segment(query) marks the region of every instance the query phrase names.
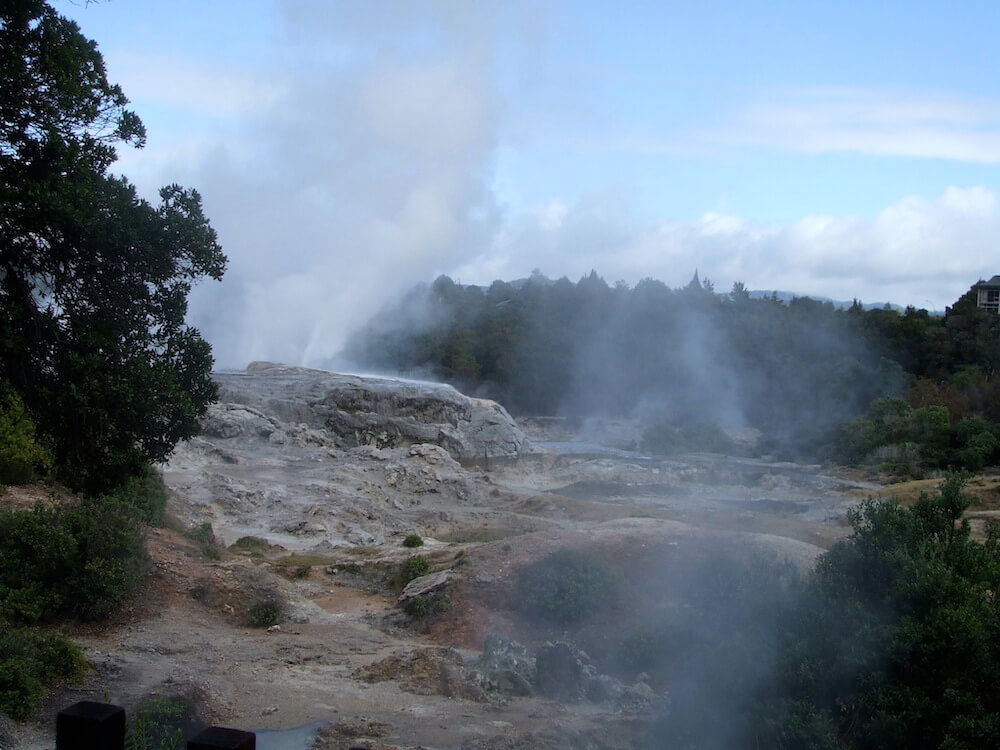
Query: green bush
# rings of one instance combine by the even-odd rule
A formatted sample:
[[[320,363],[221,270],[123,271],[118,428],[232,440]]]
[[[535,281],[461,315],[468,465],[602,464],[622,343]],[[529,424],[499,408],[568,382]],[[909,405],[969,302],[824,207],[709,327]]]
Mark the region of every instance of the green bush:
[[[404,610],[412,617],[418,619],[426,617],[431,614],[438,614],[446,612],[451,608],[451,599],[445,594],[438,593],[424,596],[418,596],[407,600],[403,606]]]
[[[515,584],[515,596],[516,606],[530,617],[565,625],[576,623],[615,605],[617,594],[617,583],[610,569],[587,552],[576,550],[560,550],[537,563],[520,571]]]
[[[38,442],[34,423],[28,415],[20,398],[15,394],[0,387],[0,484],[18,485],[32,481],[36,475],[48,472],[52,465],[52,457],[50,452]]]
[[[0,713],[4,713],[18,721],[26,720],[36,713],[47,689],[63,679],[72,680],[82,677],[86,669],[86,663],[81,650],[60,633],[15,628],[0,619]]]
[[[205,522],[188,529],[184,532],[184,536],[202,545],[209,545],[214,544],[216,540],[211,523]]]
[[[76,505],[37,505],[27,510],[0,510],[0,611],[16,622],[30,624],[64,612],[86,620],[102,618],[114,611],[136,591],[146,568],[147,561],[136,507],[113,496],[94,500],[84,500]]]
[[[280,601],[276,597],[268,596],[256,601],[249,607],[248,616],[248,622],[251,627],[269,627],[276,624],[280,621],[282,614],[282,606]]]
[[[125,742],[125,750],[181,750],[184,746],[185,729],[190,730],[201,726],[190,703],[185,699],[177,697],[155,697],[144,701],[137,706],[130,721]]]
[[[404,586],[412,580],[427,574],[430,570],[430,564],[427,559],[420,555],[416,555],[408,558],[401,566],[399,576],[401,584]]]
[[[414,533],[406,536],[403,542],[403,546],[409,548],[416,548],[424,545],[424,541],[420,535]]]
[[[234,549],[239,551],[256,552],[262,553],[268,551],[271,547],[270,543],[266,540],[260,537],[254,536],[243,536],[236,540],[229,548]]]
[[[969,502],[962,492],[965,475],[952,474],[944,481],[936,498],[925,494],[912,509],[889,501],[869,500],[850,514],[853,536],[837,544],[819,560],[795,617],[788,618],[779,659],[781,692],[768,695],[772,726],[769,746],[783,746],[788,726],[805,732],[792,747],[847,747],[865,750],[880,748],[1000,748],[1000,640],[1000,612],[994,592],[1000,590],[1000,534],[991,528],[985,546],[971,539],[968,524],[961,517]]]
[[[163,525],[168,493],[162,479],[162,475],[155,469],[147,466],[144,471],[128,480],[120,487],[105,496],[108,500],[135,508],[136,516],[142,523],[159,528]]]

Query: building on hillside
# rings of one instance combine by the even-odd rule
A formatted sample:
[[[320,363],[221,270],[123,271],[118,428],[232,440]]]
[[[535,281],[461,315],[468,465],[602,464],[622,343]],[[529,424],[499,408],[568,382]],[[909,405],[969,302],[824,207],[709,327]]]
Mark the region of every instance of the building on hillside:
[[[977,306],[996,313],[1000,313],[1000,275],[995,275],[988,281],[980,281],[975,286],[977,293]]]

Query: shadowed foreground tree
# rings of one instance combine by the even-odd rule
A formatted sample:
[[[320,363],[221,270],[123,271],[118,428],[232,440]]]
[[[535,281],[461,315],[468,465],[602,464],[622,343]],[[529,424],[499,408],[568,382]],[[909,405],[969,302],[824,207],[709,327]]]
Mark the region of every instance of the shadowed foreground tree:
[[[115,143],[143,146],[145,130],[119,87],[108,82],[97,44],[82,35],[78,26],[40,0],[6,0],[0,7],[0,378],[17,392],[53,453],[66,481],[77,488],[100,492],[136,472],[147,462],[162,460],[177,442],[196,433],[198,417],[215,395],[210,347],[185,321],[188,294],[199,277],[221,278],[227,261],[202,210],[199,193],[173,185],[161,189],[159,206],[141,199],[128,181],[107,172],[116,158]]]

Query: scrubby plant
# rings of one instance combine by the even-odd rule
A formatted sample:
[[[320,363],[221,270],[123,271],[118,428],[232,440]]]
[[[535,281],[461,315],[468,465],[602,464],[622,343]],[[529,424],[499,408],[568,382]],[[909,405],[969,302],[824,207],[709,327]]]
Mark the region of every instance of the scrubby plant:
[[[406,559],[401,566],[399,576],[401,584],[404,585],[414,579],[427,574],[430,569],[430,564],[428,560],[420,555],[414,555]]]
[[[280,621],[282,614],[282,606],[280,601],[274,596],[266,596],[256,601],[249,607],[248,614],[248,624],[253,627],[269,627],[276,624]]]
[[[529,617],[564,625],[578,623],[599,612],[606,610],[615,605],[617,593],[617,582],[611,570],[591,553],[581,550],[566,549],[555,552],[537,563],[521,570],[516,579],[514,596],[517,608]]]
[[[32,481],[36,475],[46,473],[52,466],[52,455],[39,441],[36,435],[35,426],[27,413],[21,400],[16,394],[0,387],[0,485],[5,484],[18,485]]]
[[[167,501],[167,491],[160,472],[151,467],[147,467],[144,471],[126,481],[123,485],[114,490],[106,496],[114,502],[129,506],[135,509],[137,519],[150,526],[159,527],[163,525]]]
[[[214,531],[210,522],[204,522],[185,531],[184,535],[190,539],[201,544],[213,544],[215,541]]]
[[[268,551],[271,546],[269,542],[261,537],[253,536],[243,536],[236,540],[230,547],[231,549],[253,553],[262,553]]]
[[[423,538],[419,534],[411,533],[404,538],[403,542],[403,546],[409,548],[415,548],[423,546],[424,542]]]
[[[440,593],[436,593],[423,596],[419,596],[409,599],[404,603],[403,608],[407,614],[416,619],[424,618],[432,614],[440,614],[448,611],[451,606],[451,600],[446,594]]]
[[[37,504],[29,510],[0,510],[0,610],[13,621],[30,624],[64,611],[85,620],[100,619],[114,611],[137,590],[148,561],[143,545],[136,508],[111,496],[95,500],[85,499],[77,504],[53,505]]]
[[[129,725],[125,740],[125,750],[181,750],[184,746],[184,729],[199,725],[191,705],[187,700],[179,697],[154,697],[143,702],[136,707]]]
[[[73,680],[82,677],[86,669],[86,662],[80,649],[61,633],[19,629],[0,619],[0,713],[4,713],[18,721],[26,720],[36,713],[47,688],[62,680]]]

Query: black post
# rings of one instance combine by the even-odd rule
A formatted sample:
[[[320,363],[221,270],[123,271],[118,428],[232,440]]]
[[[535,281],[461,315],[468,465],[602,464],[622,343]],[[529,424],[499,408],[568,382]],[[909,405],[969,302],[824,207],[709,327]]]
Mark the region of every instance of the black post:
[[[187,750],[256,750],[256,735],[252,732],[213,726],[206,729],[187,743]]]
[[[57,713],[56,742],[56,750],[123,750],[125,738],[125,709],[119,706],[91,701],[81,701]]]

